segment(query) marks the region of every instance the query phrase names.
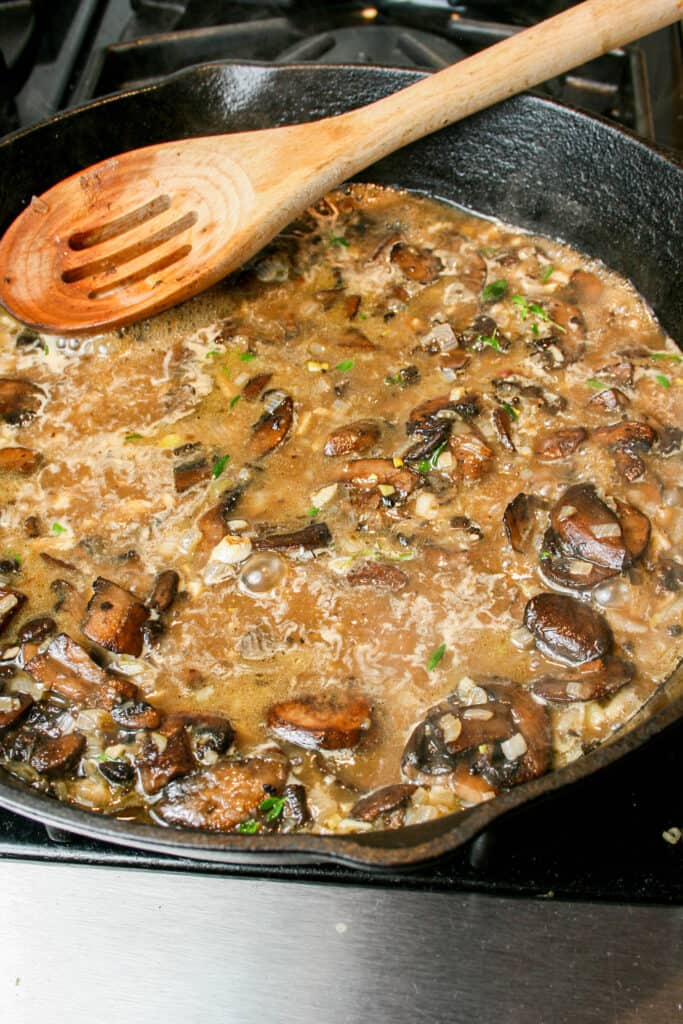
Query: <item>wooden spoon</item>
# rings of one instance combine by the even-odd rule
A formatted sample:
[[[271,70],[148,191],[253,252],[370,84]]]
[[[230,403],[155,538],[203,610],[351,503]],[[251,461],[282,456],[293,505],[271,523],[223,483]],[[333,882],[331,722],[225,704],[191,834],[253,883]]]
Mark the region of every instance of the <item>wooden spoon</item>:
[[[245,262],[309,205],[357,172],[404,145],[626,43],[666,26],[683,17],[683,0],[587,0],[581,4],[371,105],[317,122],[265,130],[190,139],[141,148],[98,163],[52,187],[39,198],[34,198],[0,241],[0,301],[16,318],[38,329],[61,334],[87,333],[124,325],[159,312],[200,292]]]

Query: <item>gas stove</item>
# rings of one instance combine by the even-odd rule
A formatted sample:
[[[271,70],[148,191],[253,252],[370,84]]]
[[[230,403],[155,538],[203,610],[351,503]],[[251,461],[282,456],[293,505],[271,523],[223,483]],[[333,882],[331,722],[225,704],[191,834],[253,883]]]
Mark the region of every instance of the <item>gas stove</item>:
[[[437,70],[569,5],[561,0],[478,0],[467,4],[437,0],[379,0],[371,6],[344,2],[225,2],[221,0],[47,0],[0,0],[0,135],[105,94],[144,85],[186,67],[211,60],[288,62],[369,63]],[[668,904],[683,902],[682,842],[675,844],[676,826],[683,826],[683,808],[673,789],[683,770],[683,722],[597,777],[505,819],[442,864],[400,874],[370,874],[325,865],[252,867],[219,865],[140,852],[63,834],[0,810],[0,857],[25,861],[178,871],[357,886],[520,895]],[[538,91],[619,122],[650,141],[683,153],[683,41],[680,24],[544,84]]]

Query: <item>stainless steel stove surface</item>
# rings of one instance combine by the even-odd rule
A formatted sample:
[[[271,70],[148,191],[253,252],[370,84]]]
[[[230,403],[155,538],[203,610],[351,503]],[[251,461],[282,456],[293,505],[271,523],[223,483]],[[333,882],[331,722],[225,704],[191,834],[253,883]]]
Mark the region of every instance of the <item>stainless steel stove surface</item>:
[[[504,820],[442,864],[405,873],[377,875],[327,865],[232,867],[149,854],[53,832],[0,809],[0,855],[5,883],[0,889],[0,919],[10,922],[12,940],[0,961],[0,1006],[13,1009],[12,1021],[54,1020],[54,1006],[70,1001],[69,1023],[139,1019],[146,1021],[357,1021],[374,1011],[379,1020],[464,1021],[483,1011],[508,1023],[682,1021],[683,842],[672,842],[683,823],[683,722],[599,776]],[[374,4],[192,0],[0,0],[0,135],[97,96],[149,82],[192,64],[216,60],[363,62],[438,69],[568,5],[564,0],[478,0],[461,4],[440,0],[385,0]],[[683,50],[680,25],[545,84],[540,91],[620,122],[653,142],[683,152]],[[69,972],[70,959],[88,943],[88,977],[82,986]],[[150,955],[163,986],[149,993]]]

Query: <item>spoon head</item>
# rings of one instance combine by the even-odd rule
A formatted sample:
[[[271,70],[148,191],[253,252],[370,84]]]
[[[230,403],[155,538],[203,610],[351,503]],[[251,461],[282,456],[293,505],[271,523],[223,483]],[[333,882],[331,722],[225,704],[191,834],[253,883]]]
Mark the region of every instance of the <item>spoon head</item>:
[[[246,228],[255,202],[251,178],[215,139],[202,138],[140,149],[103,162],[65,180],[31,202],[10,227],[0,243],[0,302],[19,320],[42,331],[65,334],[87,333],[124,325],[157,313],[205,289],[251,255],[268,238],[255,238]]]

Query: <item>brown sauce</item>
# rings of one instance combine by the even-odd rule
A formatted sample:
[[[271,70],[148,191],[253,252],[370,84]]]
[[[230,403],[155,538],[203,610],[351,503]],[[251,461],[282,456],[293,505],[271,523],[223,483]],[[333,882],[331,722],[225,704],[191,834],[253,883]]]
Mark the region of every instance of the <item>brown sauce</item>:
[[[681,356],[631,285],[563,244],[467,214],[437,201],[375,186],[353,186],[332,195],[281,236],[250,268],[176,311],[117,334],[77,341],[30,335],[7,316],[0,321],[0,480],[2,491],[0,759],[8,771],[67,801],[105,813],[210,829],[348,831],[397,826],[452,812],[574,759],[630,720],[678,664],[682,647]]]

